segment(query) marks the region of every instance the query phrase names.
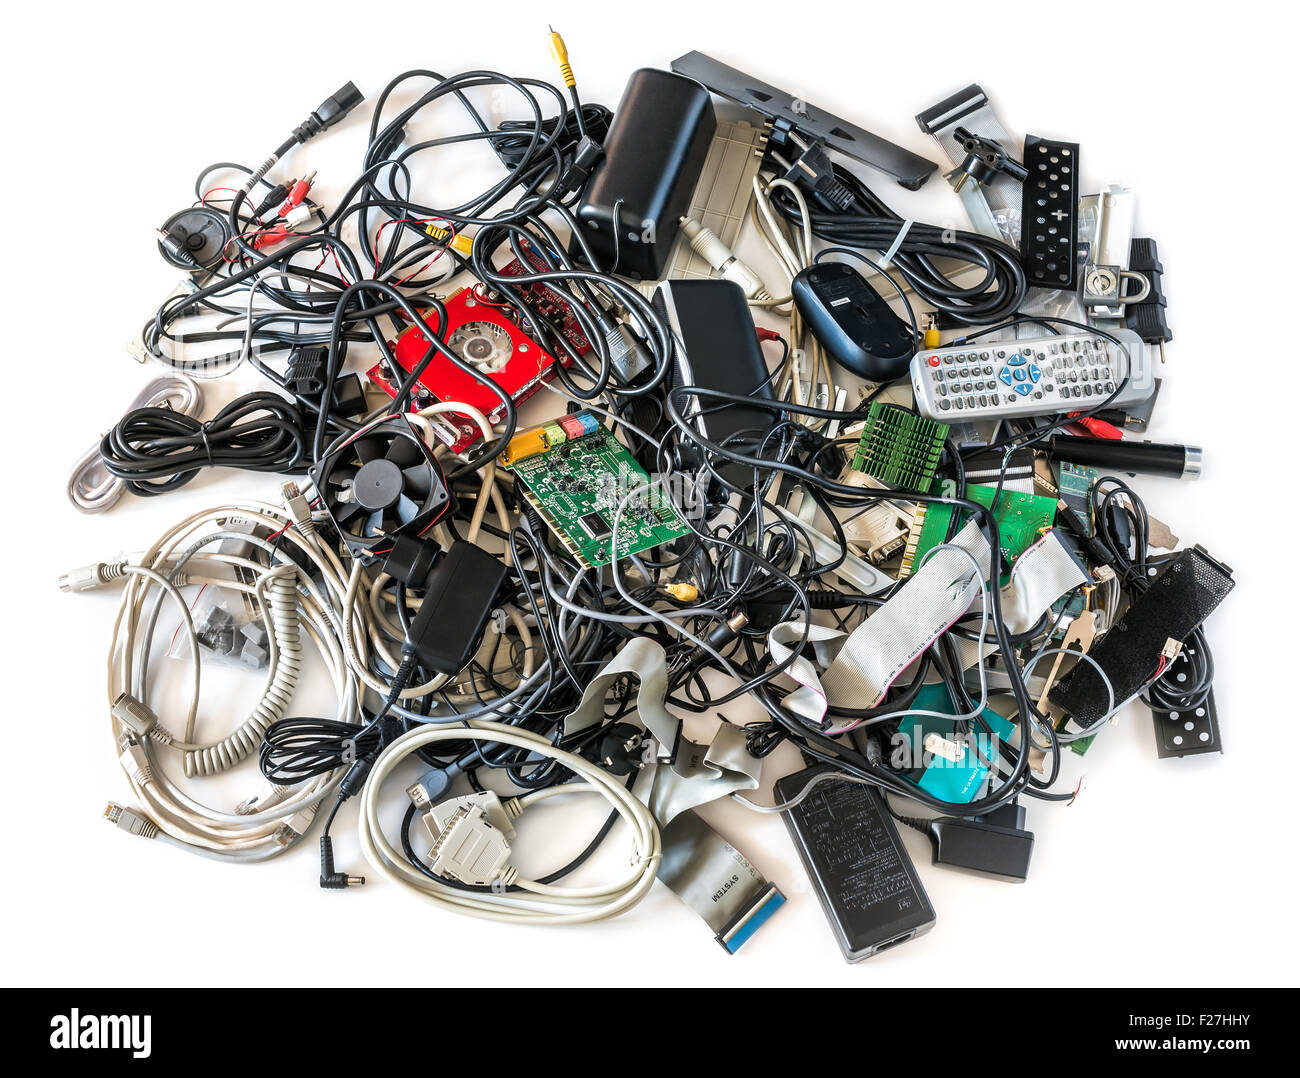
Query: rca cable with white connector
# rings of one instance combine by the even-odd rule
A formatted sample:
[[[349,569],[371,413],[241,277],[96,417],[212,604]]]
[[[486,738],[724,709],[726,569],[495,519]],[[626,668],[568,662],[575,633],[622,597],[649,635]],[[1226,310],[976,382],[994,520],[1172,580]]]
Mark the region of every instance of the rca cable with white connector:
[[[723,278],[739,285],[749,300],[765,304],[770,302],[772,298],[762,280],[752,268],[738,258],[726,244],[710,229],[688,216],[683,216],[679,222],[692,250]]]

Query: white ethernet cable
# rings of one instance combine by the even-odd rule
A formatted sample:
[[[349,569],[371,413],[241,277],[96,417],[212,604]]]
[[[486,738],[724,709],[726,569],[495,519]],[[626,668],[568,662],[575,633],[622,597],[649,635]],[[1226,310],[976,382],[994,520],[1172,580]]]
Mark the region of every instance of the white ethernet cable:
[[[360,689],[339,645],[345,583],[343,568],[334,552],[317,543],[309,522],[291,497],[291,510],[259,502],[230,504],[194,514],[171,528],[134,565],[123,561],[93,565],[64,576],[59,583],[66,590],[86,590],[125,580],[125,590],[115,623],[108,664],[108,692],[114,733],[128,780],[142,810],[110,804],[105,817],[131,833],[160,840],[206,857],[250,862],[268,859],[295,845],[307,832],[320,801],[336,787],[342,772],[328,773],[295,787],[275,787],[228,812],[199,803],[166,772],[166,750],[180,751],[186,772],[200,774],[228,767],[247,755],[261,736],[253,730],[282,713],[301,649],[295,629],[304,630],[320,654],[336,691],[338,720],[359,721]],[[216,745],[194,742],[200,684],[197,642],[181,586],[206,583],[256,596],[261,605],[274,648],[266,693],[249,723]],[[148,705],[148,658],[162,603],[168,599],[178,607],[193,660],[192,697],[181,734],[165,728]],[[225,527],[231,517],[254,524],[290,543],[311,562],[323,581],[323,590],[281,555],[271,570],[250,559],[207,549],[228,539],[274,551],[267,539]],[[210,569],[240,568],[254,575],[252,584],[226,575],[208,575]],[[355,627],[364,637],[365,627],[359,620]]]
[[[556,925],[584,923],[615,916],[634,906],[653,886],[662,852],[659,830],[646,805],[624,786],[622,780],[584,758],[555,747],[549,740],[524,729],[488,721],[470,721],[459,725],[421,727],[399,737],[378,757],[360,797],[358,832],[363,853],[374,870],[403,889],[444,910],[501,922]],[[600,794],[623,818],[633,834],[628,873],[612,882],[588,887],[564,887],[522,878],[509,863],[509,846],[484,813],[471,806],[442,822],[459,828],[453,837],[458,849],[488,849],[491,859],[488,866],[494,889],[489,892],[467,891],[434,881],[411,866],[400,849],[394,847],[384,833],[379,820],[380,793],[387,779],[408,757],[426,745],[465,739],[517,746],[556,761],[576,774],[581,781],[530,792],[511,799],[506,815],[515,816],[540,800],[582,792]],[[440,864],[445,851],[434,847],[434,864]],[[520,891],[504,890],[512,885]]]

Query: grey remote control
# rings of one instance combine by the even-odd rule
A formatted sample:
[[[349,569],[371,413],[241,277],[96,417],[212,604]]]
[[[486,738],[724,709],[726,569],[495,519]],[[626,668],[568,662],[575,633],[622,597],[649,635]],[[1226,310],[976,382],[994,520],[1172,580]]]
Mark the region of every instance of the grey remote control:
[[[917,408],[925,416],[946,421],[1012,418],[1093,410],[1114,393],[1127,372],[1129,381],[1108,407],[1123,408],[1147,401],[1154,390],[1155,373],[1145,345],[1134,332],[1122,328],[1112,333],[1126,348],[1104,338],[1085,332],[930,349],[917,353],[911,361],[911,380]]]

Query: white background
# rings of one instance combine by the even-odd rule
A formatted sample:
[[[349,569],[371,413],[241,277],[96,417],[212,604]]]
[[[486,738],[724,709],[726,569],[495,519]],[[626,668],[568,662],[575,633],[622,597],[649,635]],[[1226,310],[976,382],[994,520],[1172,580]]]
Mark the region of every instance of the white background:
[[[1292,419],[1296,392],[1289,321],[1294,275],[1291,59],[1280,55],[1282,29],[1251,4],[1074,8],[1041,3],[876,5],[524,4],[500,0],[484,6],[410,3],[214,7],[153,4],[20,6],[6,18],[3,268],[9,331],[4,424],[6,742],[0,778],[4,980],[12,983],[341,984],[631,983],[904,985],[1294,982],[1295,787],[1294,635]],[[1200,542],[1237,569],[1237,589],[1210,622],[1225,755],[1159,761],[1147,712],[1133,707],[1061,781],[1087,780],[1073,807],[1029,804],[1036,845],[1030,881],[1020,886],[930,866],[926,839],[905,835],[940,919],[930,934],[857,967],[843,963],[780,822],[725,803],[702,810],[791,900],[736,957],[726,957],[697,917],[660,886],[630,915],[587,928],[517,929],[452,918],[379,884],[343,894],[317,889],[314,843],[261,868],[218,865],[111,830],[99,818],[105,799],[126,796],[109,735],[102,676],[115,595],[61,595],[54,585],[60,571],[147,545],[173,519],[231,497],[268,495],[268,478],[222,472],[159,500],[124,500],[107,516],[81,517],[64,498],[67,466],[118,417],[148,375],[122,348],[178,277],[156,254],[154,228],[190,200],[197,170],[216,159],[258,163],[316,103],[350,77],[370,97],[406,68],[490,68],[557,81],[545,44],[547,21],[564,32],[585,99],[615,105],[629,72],[699,48],[938,161],[936,145],[915,127],[913,114],[973,80],[985,86],[1006,128],[1081,142],[1086,190],[1119,181],[1138,192],[1138,233],[1158,238],[1175,337],[1151,437],[1205,446],[1202,481],[1138,480],[1149,507],[1188,544]],[[318,168],[325,197],[350,183],[362,154],[368,105],[340,128],[295,152],[278,176]],[[870,173],[865,179],[904,216],[960,222],[959,203],[937,176],[916,196]],[[337,828],[340,865],[361,872],[349,806]],[[429,202],[456,185],[456,161],[446,157],[426,177]],[[209,385],[209,400],[219,403],[248,385]],[[545,861],[546,828],[526,832]],[[767,780],[795,765],[773,757]]]

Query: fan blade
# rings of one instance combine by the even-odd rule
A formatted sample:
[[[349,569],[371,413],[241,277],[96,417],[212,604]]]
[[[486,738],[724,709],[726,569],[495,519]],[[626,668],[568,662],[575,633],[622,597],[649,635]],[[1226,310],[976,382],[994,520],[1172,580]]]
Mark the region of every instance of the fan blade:
[[[411,522],[419,513],[419,506],[403,493],[399,498],[395,508],[397,517],[400,525],[404,525]]]
[[[360,438],[352,447],[354,453],[358,460],[363,464],[383,457],[386,449],[386,444],[382,438],[376,437]]]
[[[432,471],[425,465],[421,464],[414,466],[402,470],[404,492],[416,499],[422,501],[429,495],[432,487]]]
[[[349,487],[354,481],[358,469],[347,465],[342,465],[331,470],[327,477],[327,484],[343,488]]]
[[[423,461],[423,456],[420,450],[411,439],[404,437],[398,437],[393,440],[386,455],[388,460],[398,464],[403,469]]]
[[[330,510],[333,515],[335,522],[341,525],[350,519],[358,513],[362,511],[362,507],[357,501],[351,501],[347,502],[335,503],[330,506]]]
[[[384,533],[384,510],[377,510],[368,517],[362,531],[363,536],[369,538],[380,536]]]

